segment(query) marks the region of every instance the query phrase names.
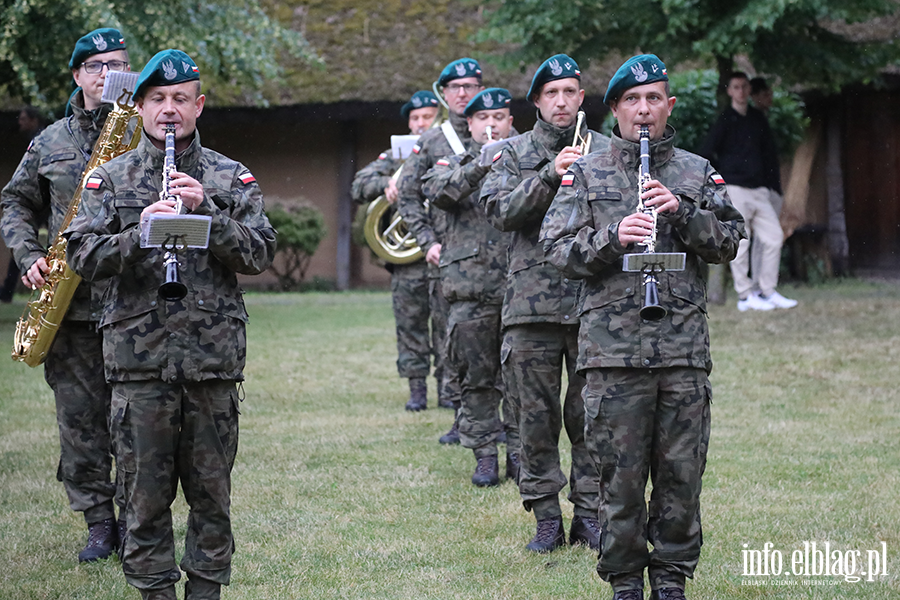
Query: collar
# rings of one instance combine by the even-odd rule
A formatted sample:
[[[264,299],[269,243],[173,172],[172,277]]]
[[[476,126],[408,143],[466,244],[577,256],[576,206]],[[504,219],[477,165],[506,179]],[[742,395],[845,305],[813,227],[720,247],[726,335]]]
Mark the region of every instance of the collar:
[[[542,119],[538,110],[536,123],[533,129],[533,140],[545,150],[546,154],[555,156],[565,147],[571,145],[574,139],[575,131],[575,123],[566,128],[560,128]],[[588,129],[585,120],[582,124],[581,134],[586,136]]]
[[[195,129],[194,138],[189,146],[184,150],[176,155],[176,166],[178,171],[189,174],[195,171],[200,162],[202,155],[202,147],[200,143],[200,138],[199,131]],[[149,164],[150,168],[155,171],[161,171],[165,157],[165,151],[156,147],[152,142],[148,136],[144,133],[136,150],[142,162]]]
[[[79,128],[85,130],[101,130],[105,122],[108,115],[112,109],[112,105],[107,103],[102,103],[98,108],[91,110],[84,109],[84,99],[82,90],[78,90],[71,102],[72,114],[77,123]]]
[[[468,121],[465,115],[459,115],[450,111],[449,114],[449,120],[460,139],[460,140],[464,142],[471,137],[471,133],[468,128]]]
[[[620,137],[618,124],[613,129],[611,137],[610,151],[617,160],[624,163],[625,167],[637,170],[640,162],[640,143],[626,140]],[[663,138],[651,142],[650,146],[651,168],[662,166],[670,160],[674,153],[675,129],[667,123]]]

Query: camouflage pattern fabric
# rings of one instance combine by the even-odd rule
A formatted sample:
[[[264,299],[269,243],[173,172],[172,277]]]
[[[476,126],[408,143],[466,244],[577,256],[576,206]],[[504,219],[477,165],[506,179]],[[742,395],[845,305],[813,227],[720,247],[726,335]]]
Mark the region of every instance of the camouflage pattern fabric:
[[[111,501],[115,487],[110,480],[111,450],[107,416],[109,412],[110,392],[102,376],[102,351],[95,325],[100,318],[103,285],[82,282],[76,290],[44,365],[45,378],[54,392],[61,449],[58,478],[64,483],[71,509],[83,512],[88,524],[115,517]],[[54,239],[77,190],[81,176],[111,108],[105,104],[92,111],[84,110],[83,93],[78,91],[71,102],[73,114],[52,124],[33,139],[12,178],[0,193],[0,232],[23,273],[48,252],[39,239],[39,229],[46,223],[50,240]]]
[[[388,149],[380,154],[376,160],[370,163],[357,172],[351,186],[351,197],[356,204],[365,204],[371,202],[383,194],[393,175],[401,165],[403,161],[393,158],[392,151]]]
[[[127,582],[140,589],[160,589],[170,586],[180,575],[175,563],[175,548],[170,507],[176,496],[179,481],[190,508],[183,557],[180,566],[191,578],[198,577],[222,584],[229,584],[233,541],[230,518],[231,473],[238,445],[238,395],[233,381],[212,381],[180,385],[151,381],[131,381],[113,384],[112,425],[125,479],[128,531],[125,542],[123,568]]]
[[[447,342],[447,355],[451,366],[460,374],[461,402],[457,421],[462,447],[473,449],[476,457],[497,455],[497,439],[503,428],[500,418],[500,408],[503,392],[499,361],[500,345],[500,305],[460,301],[451,304]],[[517,448],[517,434],[507,431],[507,447],[511,451]]]
[[[238,438],[235,381],[243,380],[246,347],[245,326],[247,315],[235,273],[258,274],[270,266],[275,252],[275,233],[264,214],[262,194],[251,173],[243,165],[202,147],[197,133],[191,145],[176,156],[176,167],[202,183],[206,197],[193,213],[212,217],[209,249],[181,252],[180,277],[189,290],[184,300],[161,301],[157,290],[166,277],[161,249],[140,249],[140,216],[143,209],[158,200],[164,153],[144,137],[136,150],[111,161],[94,171],[100,185],[84,191],[82,212],[67,232],[69,261],[75,271],[89,280],[110,279],[101,323],[107,379],[113,382],[113,436],[124,474],[128,529],[122,567],[130,584],[143,589],[165,588],[177,579],[169,506],[174,498],[176,481],[180,479],[190,510],[183,568],[192,576],[228,584],[233,540],[229,513],[230,473]]]
[[[578,319],[575,305],[580,282],[564,276],[547,261],[538,238],[542,220],[561,182],[554,163],[559,152],[574,141],[575,125],[561,129],[538,118],[535,127],[507,144],[485,180],[480,197],[490,223],[499,230],[511,232],[508,276],[502,316],[505,333],[502,352],[503,377],[506,388],[518,404],[519,433],[521,442],[519,486],[524,508],[534,511],[538,521],[561,515],[558,494],[568,483],[560,468],[558,442],[563,423],[572,446],[573,461],[569,499],[575,504],[575,515],[596,518],[598,499],[598,474],[584,446],[584,424],[582,394],[584,379],[576,373]],[[592,151],[603,151],[609,146],[608,138],[582,125],[581,136],[592,135]],[[562,408],[560,403],[563,360],[568,374],[568,386]]]
[[[431,342],[429,337],[430,297],[427,265],[423,260],[409,265],[394,265],[391,276],[392,303],[396,329],[398,357],[397,366],[399,376],[403,378],[426,378],[430,372]],[[438,336],[439,332],[435,330],[434,335]]]
[[[674,130],[668,126],[662,139],[651,143],[651,175],[680,198],[679,210],[659,216],[657,251],[687,253],[686,270],[660,274],[659,303],[670,312],[659,322],[640,319],[643,293],[640,273],[623,273],[621,255],[635,249],[618,244],[618,222],[636,209],[639,144],[623,140],[615,129],[609,151],[590,155],[574,162],[567,175],[544,220],[541,236],[548,257],[566,276],[583,278],[578,367],[586,375],[585,400],[586,441],[599,469],[601,480],[601,555],[597,572],[617,590],[636,587],[648,565],[652,587],[683,587],[685,576],[692,576],[700,551],[699,495],[709,433],[710,387],[706,376],[711,367],[706,309],[706,262],[723,263],[732,260],[745,233],[742,217],[730,204],[723,180],[706,160],[674,147]],[[644,497],[648,477],[652,472],[653,488],[648,512]],[[647,540],[655,546],[652,554],[647,551]]]
[[[185,251],[179,255],[181,279],[189,290],[183,301],[165,302],[158,297],[158,287],[165,281],[164,252],[158,248],[140,249],[140,216],[143,209],[158,200],[164,152],[143,138],[137,149],[100,166],[92,175],[102,181],[97,189],[85,189],[81,213],[66,233],[69,242],[68,254],[71,267],[88,281],[111,278],[100,325],[104,333],[104,353],[107,381],[158,380],[170,383],[211,379],[241,380],[246,348],[245,327],[247,315],[235,273],[258,274],[270,266],[275,251],[275,234],[263,211],[262,192],[245,166],[200,146],[198,133],[191,146],[176,158],[177,168],[201,182],[207,196],[192,214],[212,216],[209,250]],[[246,185],[239,177],[249,175]]]
[[[432,270],[428,268],[429,301],[432,323],[432,345],[435,355],[435,363],[434,376],[438,383],[438,397],[452,403],[458,407],[461,401],[461,389],[460,376],[457,370],[448,363],[447,352],[448,321],[450,312],[450,305],[443,293],[440,278],[431,276]]]
[[[399,376],[405,378],[425,378],[430,372],[432,348],[429,337],[430,297],[427,263],[423,260],[407,265],[389,265],[388,269],[391,273],[392,304],[395,320],[398,353],[397,366]],[[356,174],[351,187],[351,196],[354,202],[363,205],[373,201],[382,195],[392,176],[403,162],[394,158],[389,148]],[[434,331],[433,335],[443,340],[443,332]],[[440,384],[436,362],[436,375]]]
[[[511,232],[509,251],[509,271],[503,307],[503,323],[505,327],[518,324],[556,322],[567,326],[576,322],[575,303],[580,283],[565,277],[547,261],[538,238],[542,221],[560,185],[561,177],[556,173],[554,162],[558,153],[573,141],[575,125],[562,129],[538,119],[534,129],[509,141],[484,181],[480,197],[490,223],[501,231]],[[582,125],[582,134],[592,133],[592,151],[602,151],[608,147],[610,139]]]
[[[509,396],[518,403],[518,428],[521,447],[518,485],[524,508],[534,511],[537,520],[561,516],[558,494],[569,483],[560,466],[559,442],[560,432],[564,425],[572,447],[572,462],[569,478],[571,484],[568,498],[574,505],[574,514],[597,519],[599,496],[599,477],[596,466],[585,445],[584,430],[584,409],[582,391],[586,380],[575,371],[578,331],[577,325],[562,326],[554,323],[530,323],[505,328],[501,352],[504,384]],[[561,406],[562,371],[565,366],[568,379],[568,386]]]
[[[692,576],[699,559],[702,541],[699,498],[709,442],[711,390],[707,374],[703,369],[673,367],[658,369],[610,368],[588,370],[585,402],[587,447],[598,464],[601,477],[600,523],[601,527],[601,552],[597,570],[604,581],[624,581],[647,568],[652,588],[684,587],[684,578]],[[648,508],[645,498],[646,483],[652,472],[653,487]],[[648,541],[654,548],[648,552]]]
[[[448,326],[448,358],[460,374],[461,406],[458,424],[462,446],[475,449],[477,457],[496,453],[496,438],[500,431],[499,408],[503,396],[500,369],[500,309],[504,293],[508,236],[490,226],[477,200],[481,183],[489,168],[481,166],[476,162],[481,148],[470,141],[470,149],[466,154],[441,158],[424,177],[423,192],[436,210],[443,211],[446,224],[440,259],[441,283],[444,295],[450,304],[450,320]],[[506,422],[508,450],[516,451],[518,447],[518,433],[513,427],[516,418],[510,416]]]
[[[638,314],[643,302],[642,274],[622,272],[622,254],[641,251],[642,247],[623,247],[618,243],[617,223],[637,208],[638,145],[614,135],[609,151],[585,156],[571,166],[572,185],[561,187],[544,220],[540,236],[548,259],[570,278],[583,278],[578,370],[603,367],[657,368],[677,365],[711,370],[706,304],[706,263],[727,263],[734,257],[740,240],[746,237],[742,216],[729,202],[724,181],[705,159],[674,147],[674,130],[669,126],[663,139],[651,144],[651,175],[681,199],[678,213],[660,215],[657,240],[657,252],[687,252],[685,271],[664,273],[659,276],[659,302],[670,314],[660,321],[643,321]]]
[[[113,506],[116,485],[110,481],[113,454],[109,429],[109,410],[110,388],[103,376],[102,353],[102,337],[95,322],[69,320],[59,329],[45,361],[44,375],[47,382],[55,392],[57,419],[60,442],[60,456],[57,477],[64,485],[71,510],[83,512],[87,524],[116,518]],[[120,507],[125,505],[121,496],[118,500]]]

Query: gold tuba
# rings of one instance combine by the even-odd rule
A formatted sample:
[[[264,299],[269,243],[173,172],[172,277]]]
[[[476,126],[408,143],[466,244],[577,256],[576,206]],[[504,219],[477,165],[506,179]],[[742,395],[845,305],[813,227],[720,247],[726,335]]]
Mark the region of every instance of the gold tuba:
[[[93,150],[91,158],[84,171],[68,210],[60,226],[54,242],[48,249],[46,258],[49,268],[44,285],[34,290],[22,316],[16,325],[12,359],[34,367],[44,362],[76,289],[82,278],[72,271],[66,261],[67,241],[62,235],[77,214],[81,201],[82,192],[86,181],[94,169],[115,157],[135,147],[140,138],[141,125],[140,119],[129,143],[124,143],[129,121],[137,115],[136,108],[128,105],[131,99],[131,92],[124,88],[107,119]],[[108,80],[114,74],[108,73]],[[129,86],[134,89],[134,81]]]
[[[420,260],[424,254],[399,213],[387,200],[385,196],[381,195],[370,203],[367,209],[364,231],[365,238],[373,253],[387,262],[393,264],[409,264]],[[444,109],[449,110],[438,90],[436,82],[433,86],[434,94],[442,104]],[[438,128],[444,119],[440,113],[435,118],[429,129]],[[403,165],[392,175],[392,181],[396,182],[399,178]]]

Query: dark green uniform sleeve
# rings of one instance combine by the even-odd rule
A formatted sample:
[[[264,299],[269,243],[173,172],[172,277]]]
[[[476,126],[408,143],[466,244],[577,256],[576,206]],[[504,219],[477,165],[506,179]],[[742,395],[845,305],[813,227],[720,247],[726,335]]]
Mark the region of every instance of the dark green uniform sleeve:
[[[42,158],[41,153],[42,141],[39,135],[29,147],[20,162],[12,178],[0,193],[0,207],[2,207],[2,218],[0,222],[4,242],[11,251],[16,262],[23,271],[27,270],[40,258],[46,256],[46,250],[40,242],[38,235],[40,225],[48,219],[51,205],[50,194],[45,182],[40,181],[39,168]]]
[[[408,228],[416,238],[417,242],[425,254],[438,240],[425,203],[425,197],[422,192],[422,178],[431,166],[426,153],[421,151],[411,155],[406,161],[402,170],[398,187],[399,191],[399,197],[397,207]]]
[[[540,237],[548,261],[569,277],[577,279],[595,275],[626,252],[615,236],[615,226],[595,225],[588,200],[587,178],[583,170],[583,159],[579,159],[568,170],[567,175],[573,175],[573,184],[561,185],[543,220]]]
[[[470,152],[460,157],[450,157],[439,159],[431,170],[424,175],[423,193],[435,207],[446,210],[450,210],[457,206],[461,200],[467,197],[477,190],[485,175],[490,171],[490,167],[480,165],[478,161],[478,155]]]
[[[512,147],[505,146],[501,155],[494,163],[492,170],[485,181],[482,191],[481,201],[485,208],[488,220],[496,228],[502,231],[516,231],[541,220],[549,207],[559,186],[560,178],[555,170],[554,162],[545,159],[538,173],[532,176],[523,178],[518,155]]]
[[[351,197],[356,204],[363,204],[373,201],[384,193],[384,189],[389,185],[390,180],[394,173],[400,166],[400,162],[394,159],[389,149],[380,154],[378,158],[364,167],[355,175],[351,188]]]

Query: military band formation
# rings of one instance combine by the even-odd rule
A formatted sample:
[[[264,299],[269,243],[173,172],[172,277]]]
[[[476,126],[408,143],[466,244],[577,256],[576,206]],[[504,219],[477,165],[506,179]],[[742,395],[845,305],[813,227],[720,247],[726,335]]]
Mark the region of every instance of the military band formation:
[[[435,92],[417,91],[400,110],[417,140],[405,162],[388,150],[356,175],[351,194],[362,205],[384,195],[422,251],[419,261],[389,264],[400,377],[409,379],[408,411],[427,409],[427,380],[433,362],[439,406],[453,409],[452,426],[438,441],[472,450],[472,484],[499,486],[501,446],[505,446],[504,477],[517,483],[524,509],[535,514],[534,535],[523,548],[541,554],[575,543],[599,553],[598,572],[617,600],[642,600],[647,582],[652,600],[679,600],[699,561],[702,539],[699,499],[710,431],[711,363],[706,312],[707,264],[732,262],[746,236],[744,219],[731,203],[725,180],[705,159],[677,148],[675,131],[667,122],[676,104],[662,60],[649,53],[627,59],[609,82],[604,100],[618,122],[610,138],[588,128],[580,110],[585,95],[577,62],[559,53],[538,67],[526,98],[537,109],[537,122],[530,131],[515,131],[508,90],[484,85],[480,63],[468,57],[453,61],[439,74]],[[235,274],[261,274],[273,261],[276,234],[266,218],[261,190],[247,167],[202,146],[196,124],[204,108],[200,71],[190,56],[176,49],[161,50],[139,73],[133,95],[142,126],[127,128],[137,147],[103,162],[81,180],[111,109],[100,97],[110,71],[130,71],[127,43],[119,31],[105,27],[78,39],[68,66],[79,88],[70,100],[71,112],[35,138],[2,194],[2,233],[30,287],[44,287],[52,266],[37,231],[44,220],[67,241],[66,262],[82,279],[44,364],[45,378],[55,393],[61,450],[58,474],[73,510],[83,513],[89,536],[78,560],[91,562],[118,553],[126,579],[147,600],[173,600],[183,571],[186,599],[217,599],[230,578],[234,542],[230,514],[231,471],[235,460],[247,314]],[[209,227],[206,247],[181,252],[176,243],[147,244],[154,228],[183,211]],[[176,565],[171,507],[180,481],[189,509],[184,558]],[[571,444],[571,469],[563,473],[559,445],[563,427]],[[558,493],[567,488],[573,516],[567,530]],[[81,191],[78,216],[61,232],[64,214]],[[775,293],[772,278],[761,281],[763,294]],[[743,278],[740,292],[751,298],[751,283]],[[171,296],[161,286],[184,290]]]

